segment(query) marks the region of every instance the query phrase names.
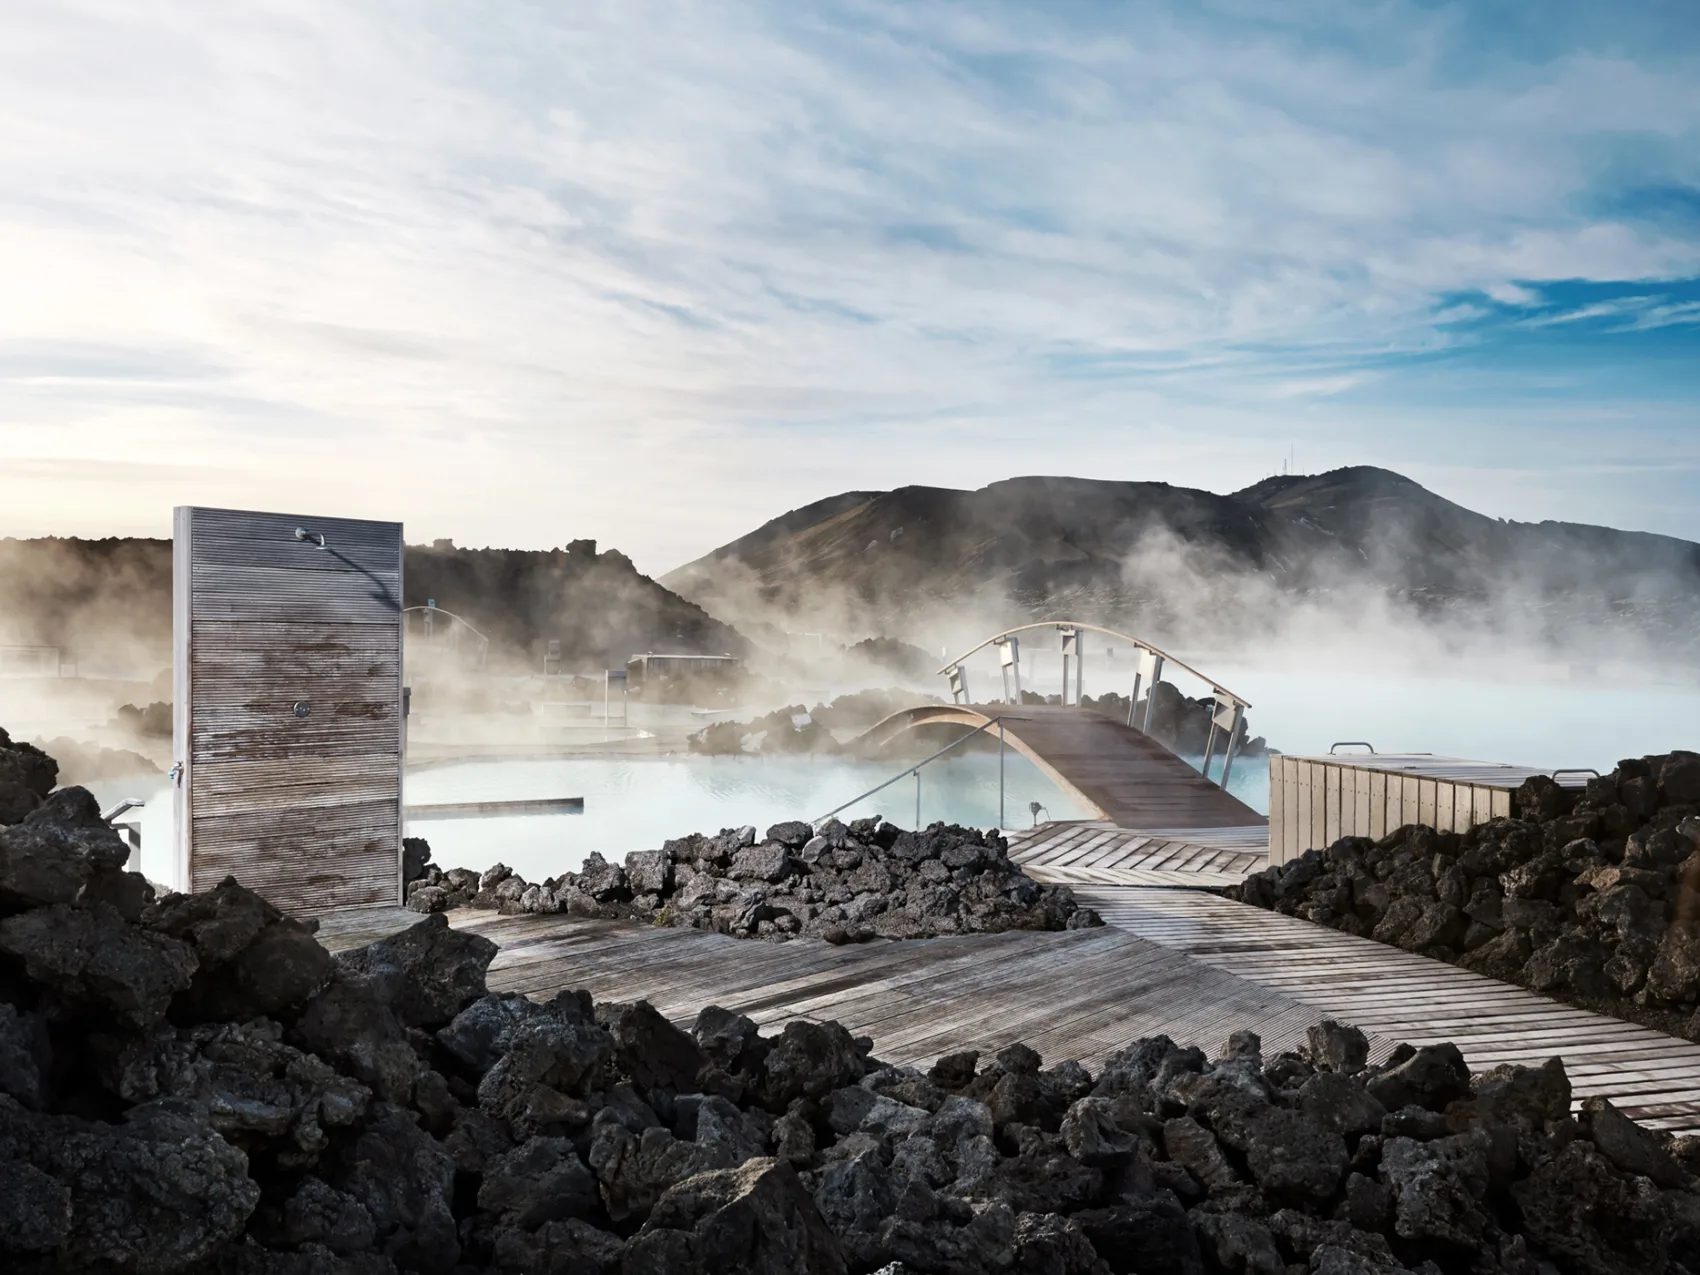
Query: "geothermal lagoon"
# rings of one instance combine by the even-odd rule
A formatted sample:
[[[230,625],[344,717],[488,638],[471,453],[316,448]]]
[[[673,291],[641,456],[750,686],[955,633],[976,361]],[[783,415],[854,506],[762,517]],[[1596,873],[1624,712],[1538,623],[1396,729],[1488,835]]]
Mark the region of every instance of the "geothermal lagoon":
[[[586,800],[583,814],[414,820],[408,831],[430,840],[437,863],[481,868],[500,860],[532,880],[577,869],[593,850],[612,860],[692,832],[818,816],[891,777],[908,763],[828,757],[706,757],[680,751],[672,754],[462,762],[411,767],[405,784],[410,804],[578,796]],[[1382,671],[1304,670],[1223,666],[1224,679],[1253,701],[1252,729],[1288,752],[1324,754],[1335,740],[1366,739],[1383,752],[1427,752],[1538,766],[1585,766],[1608,771],[1619,757],[1677,747],[1686,725],[1700,716],[1700,692],[1686,684],[1628,686],[1619,680],[1419,676]],[[998,759],[994,752],[942,758],[923,769],[921,819],[989,829],[998,822]],[[1040,821],[1090,818],[1091,814],[1012,748],[1005,758],[1005,830],[1031,827],[1030,801],[1041,802]],[[124,797],[143,797],[144,872],[162,880],[172,839],[172,805],[162,776],[108,781],[89,784],[105,809]],[[915,781],[906,778],[844,812],[844,819],[878,814],[907,827],[915,820]],[[1236,760],[1229,791],[1260,813],[1269,809],[1266,759],[1250,755]]]

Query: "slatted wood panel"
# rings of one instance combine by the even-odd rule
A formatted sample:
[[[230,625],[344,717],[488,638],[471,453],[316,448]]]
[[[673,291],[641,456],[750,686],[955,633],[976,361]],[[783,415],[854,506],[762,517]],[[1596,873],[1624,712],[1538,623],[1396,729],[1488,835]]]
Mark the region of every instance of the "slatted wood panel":
[[[1267,864],[1268,829],[1261,827],[1214,829],[1121,829],[1105,822],[1053,822],[1009,836],[1010,857],[1035,879],[1054,884],[1143,885],[1218,888],[1237,883]]]
[[[293,913],[395,905],[400,891],[402,731],[401,524],[185,507],[177,510],[174,547],[176,680],[175,756],[186,767],[177,791],[177,888],[204,890],[231,874]],[[294,539],[297,526],[325,536],[325,548]],[[296,700],[310,703],[308,717],[295,716]]]
[[[870,730],[858,743],[878,748],[914,726],[953,723],[974,727],[1002,716],[1009,744],[1027,756],[1062,789],[1073,793],[1105,819],[1121,827],[1206,828],[1267,825],[1267,819],[1213,783],[1149,735],[1103,715],[1076,707],[995,705],[928,705],[894,715]]]
[[[1525,990],[1398,949],[1198,891],[1075,887],[1076,898],[1099,911],[1109,924],[1313,1007],[1319,1016],[1350,1022],[1386,1038],[1418,1044],[1453,1041],[1476,1069],[1508,1062],[1535,1066],[1554,1054],[1563,1057],[1577,1099],[1602,1093],[1639,1121],[1678,1131],[1700,1130],[1700,1046],[1633,1024],[1562,1005]]]
[[[1345,836],[1381,837],[1405,825],[1419,823],[1445,831],[1463,831],[1474,825],[1512,814],[1512,793],[1531,775],[1551,773],[1545,770],[1421,754],[1309,757],[1276,754],[1270,756],[1270,859],[1276,863],[1287,862],[1311,848],[1322,848]],[[1559,777],[1562,784],[1581,786],[1586,776],[1569,774]]]
[[[1216,1054],[1235,1030],[1256,1030],[1270,1051],[1297,1046],[1317,1013],[1287,995],[1262,988],[1114,928],[1053,934],[1013,933],[834,947],[814,940],[769,944],[691,931],[556,916],[515,918],[458,909],[451,923],[483,933],[501,945],[488,979],[492,988],[545,998],[564,988],[587,988],[600,1000],[648,1000],[674,1021],[687,1025],[705,1005],[718,1004],[747,1014],[768,1029],[793,1019],[838,1020],[856,1034],[871,1035],[880,1059],[923,1066],[958,1048],[994,1050],[1020,1040],[1039,1050],[1050,1064],[1074,1057],[1094,1069],[1119,1047],[1158,1032]],[[320,936],[331,947],[354,946],[419,918],[400,911],[367,921],[345,915],[326,925]],[[1375,1040],[1378,1057],[1396,1042]]]

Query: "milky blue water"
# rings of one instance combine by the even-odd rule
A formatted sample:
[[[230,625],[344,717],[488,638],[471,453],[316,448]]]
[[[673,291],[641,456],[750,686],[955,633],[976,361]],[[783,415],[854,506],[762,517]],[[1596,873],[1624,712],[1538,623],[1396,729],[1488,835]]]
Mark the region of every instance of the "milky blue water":
[[[1700,694],[1688,686],[1616,685],[1591,680],[1563,683],[1434,676],[1223,668],[1225,681],[1252,701],[1251,728],[1285,752],[1323,754],[1334,741],[1366,739],[1382,752],[1426,752],[1542,767],[1583,766],[1608,771],[1618,758],[1700,746]],[[417,822],[412,831],[431,840],[438,863],[482,868],[499,859],[533,879],[576,868],[593,849],[613,858],[687,833],[818,816],[893,775],[895,763],[807,759],[671,757],[473,763],[409,774],[407,793],[412,802],[583,796],[584,815]],[[921,823],[941,820],[988,828],[998,823],[996,754],[976,754],[933,762],[923,773]],[[1005,828],[1030,827],[1029,801],[1042,802],[1041,818],[1087,818],[1092,814],[1061,793],[1028,761],[1011,751],[1006,758]],[[157,881],[165,878],[172,832],[169,793],[156,780],[92,785],[104,808],[122,797],[144,796],[144,870]],[[905,780],[845,812],[845,818],[878,813],[906,827],[915,822],[914,780]],[[1256,757],[1236,762],[1229,790],[1258,812],[1267,811],[1267,763]]]
[[[409,833],[429,839],[437,864],[482,869],[500,860],[533,881],[577,869],[592,850],[616,861],[632,850],[658,848],[666,839],[749,824],[761,830],[784,819],[815,819],[890,778],[899,767],[893,763],[826,759],[680,756],[674,757],[477,762],[409,773],[405,786],[409,804],[576,796],[585,798],[584,814],[410,821]],[[937,761],[923,768],[919,822],[943,821],[988,829],[999,824],[999,776],[997,755],[980,754]],[[1004,826],[1011,829],[1032,826],[1031,802],[1041,802],[1040,820],[1087,818],[1093,813],[1063,793],[1024,758],[1012,751],[1005,756]],[[104,808],[125,795],[151,798],[143,814],[143,870],[153,880],[166,880],[172,833],[170,791],[135,792],[136,784],[94,784]],[[916,823],[916,781],[908,777],[842,812],[844,820],[878,814],[908,828]]]

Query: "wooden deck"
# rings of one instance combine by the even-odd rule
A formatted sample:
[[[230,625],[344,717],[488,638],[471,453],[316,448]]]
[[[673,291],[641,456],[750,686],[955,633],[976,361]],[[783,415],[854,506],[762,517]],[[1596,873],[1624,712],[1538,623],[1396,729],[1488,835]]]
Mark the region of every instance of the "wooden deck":
[[[1563,1058],[1578,1100],[1598,1092],[1643,1123],[1679,1131],[1700,1131],[1700,1046],[1653,1030],[1563,1005],[1525,990],[1386,945],[1197,891],[1168,889],[1075,887],[1076,898],[1099,911],[1109,924],[1315,1008],[1317,1015],[1350,1022],[1379,1037],[1418,1044],[1453,1041],[1477,1070],[1508,1062],[1536,1065],[1555,1054]]]
[[[1008,743],[1030,759],[1059,786],[1095,810],[1101,818],[1121,828],[1210,829],[1241,827],[1267,828],[1267,819],[1210,781],[1149,735],[1100,714],[1075,707],[994,704],[990,705],[928,705],[898,713],[875,726],[858,741],[869,747],[883,746],[906,731],[920,726],[951,724],[976,727],[1003,716]]]
[[[1115,1049],[1158,1032],[1216,1054],[1233,1030],[1255,1029],[1271,1052],[1296,1046],[1320,1015],[1304,1003],[1115,928],[1053,933],[1018,932],[836,947],[810,939],[771,944],[694,931],[556,916],[514,916],[463,910],[450,914],[455,925],[487,935],[502,948],[489,969],[491,989],[546,997],[563,988],[587,988],[598,1000],[648,1000],[673,1020],[687,1026],[701,1008],[717,1003],[775,1029],[794,1018],[839,1020],[854,1033],[872,1035],[879,1058],[923,1066],[958,1048],[993,1050],[1021,1040],[1039,1050],[1050,1064],[1073,1057],[1096,1069]],[[332,918],[320,936],[332,948],[355,946],[419,920],[416,914],[395,910]],[[1397,1042],[1376,1038],[1380,1057]]]
[[[1083,885],[1138,885],[1217,889],[1238,883],[1267,865],[1269,834],[1267,827],[1204,829],[1124,829],[1103,821],[1051,822],[1008,837],[1011,858],[1036,879],[1052,884]]]
[[[555,916],[503,916],[464,910],[451,914],[454,925],[485,934],[501,946],[488,979],[492,988],[544,997],[564,988],[587,987],[599,1000],[647,1000],[682,1025],[709,1003],[737,1010],[773,1029],[794,1018],[835,1019],[874,1039],[878,1057],[921,1066],[956,1048],[993,1049],[1020,1039],[1038,1049],[1050,1063],[1073,1057],[1094,1068],[1123,1044],[1160,1032],[1215,1054],[1232,1030],[1256,1030],[1270,1053],[1297,1045],[1309,1024],[1330,1017],[1365,1029],[1377,1059],[1398,1043],[1455,1042],[1478,1071],[1506,1062],[1537,1065],[1554,1055],[1563,1056],[1577,1099],[1600,1093],[1646,1124],[1682,1132],[1700,1131],[1700,1046],[1651,1030],[1565,1006],[1513,986],[1366,940],[1190,889],[1076,887],[1076,896],[1106,917],[1106,928],[1057,934],[1014,933],[836,947],[812,941],[769,944],[685,930]],[[332,948],[353,946],[404,927],[418,916],[393,908],[327,918],[320,936]]]

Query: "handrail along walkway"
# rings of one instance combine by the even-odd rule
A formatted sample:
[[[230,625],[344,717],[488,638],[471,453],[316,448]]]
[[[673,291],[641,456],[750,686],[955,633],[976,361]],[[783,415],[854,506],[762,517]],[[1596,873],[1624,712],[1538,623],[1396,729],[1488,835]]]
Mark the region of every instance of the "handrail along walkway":
[[[927,764],[959,747],[968,740],[997,725],[999,744],[999,830],[1003,828],[1005,821],[1005,754],[1004,729],[1001,723],[1006,720],[1005,715],[993,718],[891,778],[811,821],[812,826],[817,826],[841,812],[888,787],[912,773],[916,776],[916,831],[920,826],[920,807],[921,795],[920,770]],[[1009,715],[1008,720],[1022,721],[1031,719]]]

